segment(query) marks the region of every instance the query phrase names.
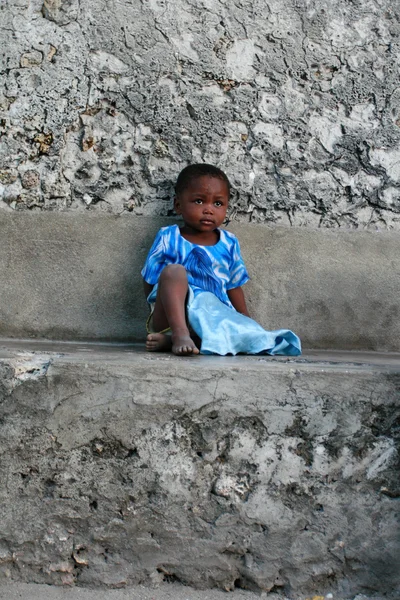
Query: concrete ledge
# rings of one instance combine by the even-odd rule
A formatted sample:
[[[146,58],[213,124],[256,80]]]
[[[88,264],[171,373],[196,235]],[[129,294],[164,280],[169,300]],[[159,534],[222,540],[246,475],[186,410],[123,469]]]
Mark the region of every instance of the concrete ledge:
[[[292,359],[199,357],[191,359],[145,354],[130,346],[116,347],[65,344],[53,347],[4,342],[1,354],[0,405],[2,526],[0,572],[13,580],[60,584],[118,587],[147,581],[178,580],[191,586],[281,591],[288,595],[333,592],[345,597],[358,593],[396,594],[400,564],[397,509],[399,495],[397,418],[400,404],[400,356],[353,355],[323,355]]]
[[[95,215],[0,213],[0,335],[12,337],[42,337],[52,339],[140,340],[144,338],[147,308],[143,295],[140,269],[157,230],[169,221],[129,216]],[[266,329],[291,328],[301,336],[305,348],[324,348],[387,351],[400,351],[400,237],[398,233],[274,228],[241,224],[229,226],[239,237],[252,280],[245,288],[252,314]]]

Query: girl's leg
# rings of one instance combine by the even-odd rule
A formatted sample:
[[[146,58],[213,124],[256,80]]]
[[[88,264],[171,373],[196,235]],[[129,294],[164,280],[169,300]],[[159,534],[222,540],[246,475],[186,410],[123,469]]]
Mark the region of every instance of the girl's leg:
[[[186,355],[197,354],[200,352],[190,336],[186,321],[185,305],[188,288],[187,274],[185,268],[181,265],[168,265],[163,270],[160,276],[158,284],[158,290],[153,315],[153,325],[155,329],[161,331],[170,327],[172,332],[171,339],[171,348],[173,353],[179,355]],[[168,342],[165,338],[164,334],[149,334],[147,338],[146,347],[149,351],[163,350],[167,349]]]

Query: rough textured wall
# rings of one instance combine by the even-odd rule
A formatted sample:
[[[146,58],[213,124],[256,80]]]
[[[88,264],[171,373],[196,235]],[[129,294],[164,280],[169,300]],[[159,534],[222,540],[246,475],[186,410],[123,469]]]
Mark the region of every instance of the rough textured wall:
[[[399,4],[390,0],[236,0],[120,0],[0,0],[2,66],[0,179],[1,209],[102,210],[117,213],[129,210],[138,215],[168,214],[171,209],[171,182],[181,167],[196,160],[216,163],[228,172],[234,187],[231,218],[299,225],[400,228],[400,87]]]

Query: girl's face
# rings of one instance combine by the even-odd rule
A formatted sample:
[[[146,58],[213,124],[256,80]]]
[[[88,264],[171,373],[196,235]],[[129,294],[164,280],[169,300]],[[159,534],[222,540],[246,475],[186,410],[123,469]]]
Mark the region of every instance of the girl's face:
[[[228,206],[229,196],[228,187],[225,181],[216,177],[205,175],[191,180],[188,186],[175,199],[174,207],[177,214],[182,216],[186,226],[196,232],[210,232],[221,226],[225,219]]]

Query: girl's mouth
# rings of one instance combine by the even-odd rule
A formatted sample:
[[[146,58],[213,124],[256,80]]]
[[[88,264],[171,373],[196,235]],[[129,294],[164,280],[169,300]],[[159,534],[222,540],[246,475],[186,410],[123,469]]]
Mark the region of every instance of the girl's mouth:
[[[203,225],[213,225],[215,224],[214,221],[208,219],[204,219],[200,221]]]

